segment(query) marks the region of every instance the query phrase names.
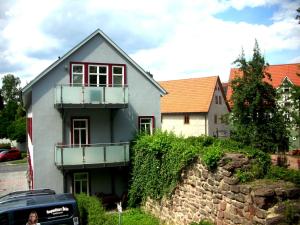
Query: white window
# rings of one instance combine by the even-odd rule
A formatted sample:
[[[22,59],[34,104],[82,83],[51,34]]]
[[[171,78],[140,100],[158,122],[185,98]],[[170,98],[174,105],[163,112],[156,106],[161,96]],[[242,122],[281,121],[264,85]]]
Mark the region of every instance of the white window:
[[[75,86],[80,86],[84,85],[84,66],[79,64],[73,64],[72,67],[72,84]]]
[[[89,85],[92,86],[98,86],[96,87],[103,86],[107,86],[108,82],[108,66],[102,65],[89,65]]]
[[[88,119],[74,119],[72,120],[73,134],[72,133],[73,138],[72,143],[75,145],[79,145],[79,146],[83,145],[87,145],[88,143],[88,136],[89,138],[88,129]]]
[[[124,83],[124,66],[112,66],[112,83],[113,87],[119,87],[123,85]]]
[[[139,117],[139,131],[142,133],[150,134],[151,135],[153,134],[154,122],[154,117]]]
[[[84,172],[85,173],[74,173],[74,177],[73,190],[74,194],[87,193],[85,194],[89,195],[89,184],[88,173]]]

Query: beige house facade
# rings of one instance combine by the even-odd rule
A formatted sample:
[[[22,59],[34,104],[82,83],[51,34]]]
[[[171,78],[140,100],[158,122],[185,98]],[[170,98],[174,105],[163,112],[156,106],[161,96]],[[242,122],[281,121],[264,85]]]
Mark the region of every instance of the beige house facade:
[[[159,83],[169,93],[161,98],[161,105],[162,119],[161,124],[164,131],[172,132],[179,136],[189,137],[190,136],[199,136],[203,135],[208,136],[223,137],[227,137],[230,135],[229,128],[224,119],[229,112],[229,107],[226,101],[225,94],[219,78],[217,75],[212,77],[196,78],[179,80],[165,81]]]

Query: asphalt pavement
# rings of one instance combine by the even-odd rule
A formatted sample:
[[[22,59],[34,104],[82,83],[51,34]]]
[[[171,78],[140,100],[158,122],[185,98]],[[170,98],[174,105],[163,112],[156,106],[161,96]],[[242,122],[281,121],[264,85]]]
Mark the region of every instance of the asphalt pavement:
[[[26,179],[27,167],[27,163],[21,164],[13,164],[10,162],[0,162],[0,196],[2,196],[11,192],[16,191],[24,190],[28,190],[27,177]]]

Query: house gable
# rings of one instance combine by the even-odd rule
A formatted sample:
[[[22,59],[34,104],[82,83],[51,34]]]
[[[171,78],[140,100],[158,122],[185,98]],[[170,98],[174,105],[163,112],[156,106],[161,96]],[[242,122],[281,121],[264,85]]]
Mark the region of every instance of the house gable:
[[[98,29],[90,35],[88,37],[78,44],[63,56],[61,57],[41,73],[28,84],[24,87],[22,91],[25,96],[31,89],[33,85],[34,85],[56,67],[70,57],[76,52],[81,49],[83,51],[87,51],[92,50],[86,48],[87,43],[91,41],[92,39],[99,38],[103,44],[105,42],[111,46],[114,51],[122,57],[135,68],[160,91],[161,95],[165,95],[166,91],[150,76],[133,60],[119,47],[106,35],[99,29]]]

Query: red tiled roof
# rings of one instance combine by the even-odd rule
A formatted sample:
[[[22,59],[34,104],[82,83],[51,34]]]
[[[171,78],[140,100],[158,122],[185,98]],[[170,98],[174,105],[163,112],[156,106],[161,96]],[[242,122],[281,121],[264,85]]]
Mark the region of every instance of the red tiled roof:
[[[164,81],[158,83],[166,90],[168,94],[161,98],[161,113],[170,113],[193,112],[208,112],[210,107],[217,81],[221,87],[221,84],[218,76],[211,76],[213,77],[195,78],[178,80]]]
[[[299,86],[300,86],[300,77],[296,74],[300,74],[300,63],[295,63],[297,64],[289,64],[271,65],[267,68],[266,72],[267,72],[272,75],[271,76],[271,83],[269,80],[265,79],[268,82],[272,84],[274,88],[276,88],[280,86],[283,80],[284,80],[286,76],[294,85]],[[238,69],[236,68],[232,68],[230,72],[229,83],[228,89],[227,92],[227,100],[229,101],[231,97],[232,93],[232,88],[231,90],[230,82],[237,76],[242,76],[242,72]]]

